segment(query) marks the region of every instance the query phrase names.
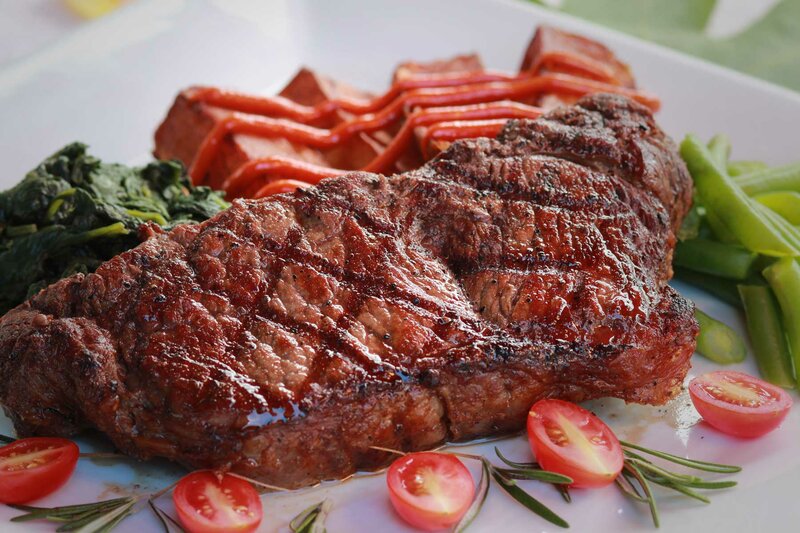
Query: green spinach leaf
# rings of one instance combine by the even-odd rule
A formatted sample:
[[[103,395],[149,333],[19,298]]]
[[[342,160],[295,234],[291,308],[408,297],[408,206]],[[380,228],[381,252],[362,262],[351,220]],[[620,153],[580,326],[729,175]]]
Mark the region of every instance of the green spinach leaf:
[[[139,244],[138,229],[143,223],[152,222],[168,229],[177,224],[203,221],[228,206],[220,194],[206,187],[192,187],[181,164],[170,161],[155,162],[140,168],[104,163],[88,154],[86,145],[74,142],[46,159],[14,187],[0,194],[0,313],[4,313],[52,282],[77,272],[92,272],[104,261]]]

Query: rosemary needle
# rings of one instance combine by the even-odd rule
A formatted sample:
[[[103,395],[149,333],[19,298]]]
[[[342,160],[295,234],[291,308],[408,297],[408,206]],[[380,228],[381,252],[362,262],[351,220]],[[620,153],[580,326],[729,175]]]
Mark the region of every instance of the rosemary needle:
[[[14,522],[23,522],[33,520],[45,520],[62,524],[56,531],[73,531],[77,533],[92,533],[109,531],[127,517],[135,512],[134,506],[142,497],[124,497],[87,504],[82,504],[48,508],[19,505],[10,506],[27,513],[10,519]]]
[[[727,474],[737,473],[742,470],[738,466],[688,459],[664,452],[647,448],[636,444],[620,441],[624,455],[624,465],[621,474],[617,479],[616,484],[624,494],[636,501],[648,504],[655,527],[659,527],[660,520],[657,506],[651,483],[674,491],[704,503],[709,503],[710,499],[692,489],[723,489],[735,486],[736,482],[731,480],[717,481],[709,481],[694,475],[673,472],[655,464],[650,460],[632,450],[699,471]]]
[[[305,509],[300,513],[290,522],[289,527],[293,533],[325,533],[325,528],[324,523],[331,506],[330,501],[326,499]]]
[[[650,449],[645,447],[624,441],[619,442],[624,448],[628,448],[640,451],[659,458],[694,469],[699,470],[718,473],[738,473],[743,469],[739,466],[731,465],[689,459],[664,452]]]

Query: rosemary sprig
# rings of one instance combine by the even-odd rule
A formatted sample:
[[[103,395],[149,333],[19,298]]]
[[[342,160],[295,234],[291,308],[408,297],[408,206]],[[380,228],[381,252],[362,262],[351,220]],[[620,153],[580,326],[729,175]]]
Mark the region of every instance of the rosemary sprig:
[[[657,529],[660,525],[660,521],[658,509],[656,501],[648,482],[642,474],[636,467],[632,466],[625,462],[623,467],[623,471],[627,471],[630,475],[632,479],[634,479],[639,483],[644,499],[648,504],[654,525]]]
[[[487,466],[494,480],[512,497],[531,511],[548,521],[556,525],[567,529],[570,525],[562,518],[551,510],[546,506],[519,487],[513,479],[507,477],[485,459],[482,459]],[[570,480],[566,483],[571,483],[572,479],[563,476],[561,477]]]
[[[124,497],[87,504],[72,505],[50,508],[36,507],[21,505],[10,505],[12,507],[27,513],[11,518],[12,522],[26,522],[32,520],[44,520],[63,524],[56,530],[60,532],[71,531],[77,533],[105,533],[111,530],[123,520],[134,512],[134,507],[141,497]]]
[[[699,471],[729,474],[741,471],[741,467],[736,466],[688,459],[620,440],[624,454],[624,466],[621,474],[615,482],[622,492],[636,501],[648,504],[655,527],[659,527],[660,523],[658,509],[651,483],[674,491],[704,503],[710,503],[710,499],[692,489],[716,490],[730,488],[736,485],[736,481],[709,481],[694,475],[676,473],[656,464],[636,451],[670,462]]]
[[[179,533],[185,533],[185,529],[173,518],[167,513],[157,506],[152,499],[148,499],[148,505],[159,520],[163,527],[165,533],[171,533],[176,530]]]
[[[479,513],[488,495],[491,475],[489,467],[486,461],[481,461],[481,476],[478,485],[475,498],[465,514],[454,528],[454,533],[462,533],[472,522]]]
[[[539,463],[535,462],[519,462],[513,461],[505,457],[495,445],[494,450],[496,454],[501,461],[507,465],[512,468],[519,469],[540,469]]]
[[[563,484],[555,484],[554,486],[559,492],[566,503],[571,503],[571,496],[569,490],[569,485]]]
[[[738,473],[743,469],[739,466],[731,465],[702,461],[689,459],[664,452],[650,449],[645,447],[624,441],[619,442],[625,448],[632,449],[678,464],[697,470],[718,473]]]
[[[549,508],[519,487],[515,480],[537,480],[557,485],[562,484],[566,485],[574,482],[571,478],[557,473],[543,470],[537,466],[528,468],[533,463],[519,463],[511,461],[506,462],[505,458],[496,450],[502,460],[508,464],[524,466],[526,468],[498,468],[482,456],[452,452],[444,452],[466,458],[480,461],[492,479],[512,497],[532,512],[558,526],[568,528],[568,523]]]
[[[494,451],[502,461],[513,469],[500,469],[506,476],[512,479],[516,479],[537,480],[552,484],[556,488],[567,503],[571,503],[571,497],[568,488],[569,484],[572,483],[572,479],[559,474],[543,470],[537,462],[518,462],[512,461],[505,457],[496,446]]]
[[[6,443],[7,444],[15,442],[17,439],[12,437],[0,434],[0,442]]]
[[[641,493],[640,486],[638,489],[635,483],[636,479],[629,469],[623,468],[619,476],[615,479],[615,483],[618,487],[621,490],[629,497],[641,503],[648,503],[647,498]]]
[[[293,533],[325,533],[326,529],[324,523],[331,506],[331,502],[327,499],[309,507],[296,516],[288,525]]]
[[[33,520],[44,520],[63,524],[56,531],[60,532],[91,533],[108,533],[127,517],[137,512],[142,508],[136,504],[148,497],[148,504],[164,526],[165,532],[170,533],[174,529],[182,533],[183,528],[171,517],[162,510],[155,506],[155,500],[173,488],[178,483],[176,482],[152,494],[117,498],[91,503],[48,508],[23,505],[9,505],[14,508],[27,513],[10,519],[14,522],[25,522]],[[167,519],[172,524],[172,530],[167,523]]]

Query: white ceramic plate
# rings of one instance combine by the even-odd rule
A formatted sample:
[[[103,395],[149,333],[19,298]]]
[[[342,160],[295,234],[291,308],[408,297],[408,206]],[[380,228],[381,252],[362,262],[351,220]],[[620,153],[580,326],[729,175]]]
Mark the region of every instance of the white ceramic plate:
[[[154,130],[180,88],[193,84],[212,84],[271,94],[303,64],[368,89],[382,90],[394,65],[404,59],[426,60],[471,51],[479,52],[491,68],[514,70],[537,24],[549,23],[602,40],[630,64],[641,86],[657,93],[664,103],[658,121],[675,138],[692,131],[706,138],[719,131],[731,136],[737,157],[783,163],[798,159],[796,125],[800,123],[800,95],[637,40],[524,3],[478,0],[333,2],[140,0],[119,12],[87,26],[61,43],[0,72],[0,159],[3,163],[0,187],[10,186],[44,157],[74,139],[90,143],[93,153],[112,161],[139,162],[148,158]],[[743,465],[738,488],[712,495],[713,503],[707,506],[659,491],[663,531],[796,531],[800,516],[795,486],[800,474],[800,408],[796,408],[780,430],[756,441],[740,441],[721,436],[700,422],[685,396],[664,408],[646,408],[610,400],[591,404],[622,437],[685,456]],[[289,519],[306,506],[328,496],[335,504],[327,523],[329,532],[407,531],[390,509],[381,475],[301,492],[265,497],[264,531],[286,530]],[[40,503],[49,506],[158,490],[182,474],[178,467],[161,462],[102,465],[82,460],[69,486]],[[574,492],[574,502],[567,506],[549,486],[528,483],[524,487],[565,517],[576,531],[652,530],[647,509],[622,497],[615,488]],[[494,488],[472,531],[557,531]],[[742,329],[741,318],[729,307],[684,286],[678,288],[706,311]],[[158,523],[146,510],[124,522],[119,531],[156,530]],[[512,458],[528,457],[526,441],[518,438],[498,444]],[[0,506],[0,531],[12,531],[12,509]],[[696,357],[692,376],[714,367]],[[103,439],[80,439],[81,447],[104,446]],[[491,455],[491,445],[473,446],[471,451]],[[0,432],[11,433],[10,421],[0,417]],[[53,530],[49,524],[35,524],[25,530]],[[755,373],[750,361],[740,368]],[[171,511],[168,497],[161,504]]]

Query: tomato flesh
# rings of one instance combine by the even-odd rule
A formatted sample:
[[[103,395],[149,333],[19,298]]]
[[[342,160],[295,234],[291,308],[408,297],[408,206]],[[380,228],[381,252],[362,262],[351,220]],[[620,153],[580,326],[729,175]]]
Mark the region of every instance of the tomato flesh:
[[[420,452],[406,455],[396,460],[390,467],[387,473],[387,482],[391,502],[399,515],[407,522],[417,528],[428,531],[445,529],[457,523],[467,511],[475,496],[475,486],[471,473],[455,455],[431,452]]]
[[[173,499],[181,524],[191,533],[211,533],[232,531],[244,533],[254,531],[262,521],[263,511],[260,496],[250,483],[243,479],[229,474],[221,474],[205,470],[191,473],[180,480],[173,493]]]
[[[781,388],[755,377],[737,371],[714,371],[695,378],[689,384],[689,392],[695,407],[704,420],[713,427],[729,435],[745,438],[759,437],[775,429],[786,417],[793,403],[791,396]]]
[[[535,403],[528,414],[527,429],[531,450],[542,468],[565,475],[573,479],[572,487],[600,487],[612,483],[620,473],[623,465],[623,453],[617,438],[608,426],[592,413],[573,403],[554,399],[545,399]]]
[[[61,487],[72,475],[79,457],[79,450],[76,444],[69,440],[58,438],[27,438],[18,440],[0,448],[0,502],[8,504],[23,504],[44,497]]]

